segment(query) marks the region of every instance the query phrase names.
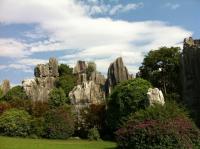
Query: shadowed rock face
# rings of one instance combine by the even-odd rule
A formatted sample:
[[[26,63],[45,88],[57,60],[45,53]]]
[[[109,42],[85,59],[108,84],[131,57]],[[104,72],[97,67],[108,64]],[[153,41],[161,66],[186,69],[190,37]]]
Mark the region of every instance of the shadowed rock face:
[[[10,81],[8,80],[3,80],[3,82],[1,86],[1,88],[4,96],[10,89]]]
[[[84,61],[78,61],[74,69],[74,74],[78,76],[78,85],[74,87],[74,88],[69,94],[70,99],[72,104],[75,105],[75,106],[77,110],[84,107],[88,107],[91,104],[99,104],[105,101],[105,95],[104,88],[105,80],[104,76],[100,73],[96,71],[96,64],[94,63],[87,63]],[[88,75],[87,70],[88,67],[92,67],[93,72],[91,72],[90,76],[86,76]]]
[[[115,86],[119,83],[127,80],[131,78],[131,77],[128,72],[127,68],[125,67],[123,62],[122,57],[117,58],[113,63],[111,63],[108,69],[108,77],[106,83],[106,95],[109,95],[111,92],[114,86]]]
[[[54,84],[56,80],[56,79],[59,75],[58,70],[58,63],[57,59],[53,58],[49,58],[49,63],[45,64],[39,64],[35,67],[34,71],[35,77],[34,79],[23,80],[22,85],[28,97],[34,101],[41,101],[46,102],[48,99],[49,92],[54,88]]]
[[[193,40],[190,36],[190,38],[184,40],[184,46],[181,60],[182,68],[182,74],[183,92],[183,97],[185,102],[195,111],[197,110],[199,114],[200,110],[200,40]]]

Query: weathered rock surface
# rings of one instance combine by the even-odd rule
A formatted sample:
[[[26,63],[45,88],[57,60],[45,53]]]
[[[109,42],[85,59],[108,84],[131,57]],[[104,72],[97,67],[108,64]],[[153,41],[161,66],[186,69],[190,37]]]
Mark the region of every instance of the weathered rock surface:
[[[114,86],[115,86],[119,83],[126,80],[130,79],[131,77],[128,72],[127,68],[125,67],[123,62],[122,57],[117,58],[113,63],[111,63],[108,69],[108,71],[107,78],[108,76],[106,83],[106,95],[109,95],[111,92]]]
[[[184,40],[184,46],[181,59],[182,70],[182,74],[183,92],[183,98],[187,105],[189,105],[196,113],[200,113],[200,40],[193,40],[190,36],[190,38]]]
[[[32,79],[23,80],[22,85],[28,97],[34,101],[39,101],[46,102],[48,99],[49,92],[50,92],[53,87],[54,89],[54,84],[56,80],[56,79],[59,75],[58,70],[58,61],[54,58],[50,58],[48,64],[38,64],[35,69],[34,73],[36,78]]]
[[[3,97],[10,89],[10,81],[8,80],[3,80],[3,82],[1,86],[2,91],[3,93]]]
[[[69,93],[69,97],[71,101],[72,104],[76,106],[76,108],[80,109],[80,108],[89,106],[91,104],[99,104],[105,101],[105,93],[104,88],[105,80],[104,76],[100,73],[96,71],[96,67],[95,63],[87,63],[83,61],[78,61],[77,64],[74,69],[74,73],[78,76],[78,85]],[[87,69],[88,67],[92,67],[93,72],[88,77]]]
[[[149,88],[147,93],[148,101],[149,105],[152,106],[156,104],[159,104],[164,105],[165,104],[164,97],[162,91],[157,88],[151,89],[153,88]]]

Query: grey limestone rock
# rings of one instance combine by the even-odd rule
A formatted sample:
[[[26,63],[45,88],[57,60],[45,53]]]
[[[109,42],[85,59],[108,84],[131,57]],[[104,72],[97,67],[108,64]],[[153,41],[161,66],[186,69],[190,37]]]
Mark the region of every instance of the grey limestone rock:
[[[38,101],[47,102],[49,96],[49,92],[54,88],[54,85],[56,80],[59,75],[58,70],[58,61],[54,58],[50,58],[48,64],[39,64],[36,66],[34,74],[35,74],[35,78],[33,79],[28,79],[23,81],[22,84],[23,88],[28,96],[28,97],[34,101]]]
[[[164,105],[165,104],[164,97],[162,91],[157,88],[151,89],[153,88],[149,88],[147,93],[148,101],[149,105],[152,106],[156,104],[159,104]]]
[[[3,94],[4,96],[10,89],[10,81],[8,80],[3,80],[1,87]]]
[[[107,78],[108,76],[106,83],[106,95],[109,95],[111,92],[114,86],[116,86],[118,83],[131,79],[131,74],[130,76],[126,67],[123,62],[122,57],[117,58],[113,63],[111,63],[108,69],[108,71]]]

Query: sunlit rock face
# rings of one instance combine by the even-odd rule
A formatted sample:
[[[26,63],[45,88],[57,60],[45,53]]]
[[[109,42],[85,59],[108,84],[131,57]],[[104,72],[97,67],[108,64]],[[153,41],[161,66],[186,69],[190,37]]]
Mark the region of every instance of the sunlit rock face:
[[[152,106],[156,104],[159,104],[164,105],[165,103],[164,97],[162,91],[157,88],[151,89],[153,88],[149,88],[147,93],[148,101],[149,105]]]
[[[183,92],[183,98],[187,105],[188,105],[193,108],[195,112],[196,111],[200,112],[200,40],[193,40],[190,36],[190,38],[184,40],[183,50],[181,59],[182,69],[182,74]]]
[[[84,107],[88,107],[91,104],[99,104],[104,102],[105,100],[105,93],[104,89],[105,79],[103,75],[99,72],[96,71],[96,65],[93,63],[88,63],[84,61],[78,61],[75,67],[74,68],[74,74],[78,76],[77,86],[75,86],[73,90],[69,93],[69,97],[71,101],[71,103],[77,107],[78,108]],[[88,76],[87,69],[88,67],[92,67],[93,72],[91,72],[90,76]]]
[[[34,101],[39,101],[46,102],[48,99],[49,92],[54,88],[54,85],[56,80],[59,75],[58,70],[58,63],[57,59],[53,58],[49,58],[49,63],[45,64],[39,64],[35,67],[34,72],[35,78],[33,79],[28,79],[23,81],[22,84],[23,87],[28,97]]]
[[[114,87],[115,86],[119,83],[120,83],[127,80],[131,79],[131,74],[130,76],[126,67],[123,62],[122,57],[120,57],[118,58],[112,63],[110,65],[108,69],[108,71],[107,78],[108,76],[106,83],[106,95],[109,95]]]
[[[2,85],[0,86],[3,93],[3,97],[10,89],[10,81],[8,80],[3,80]]]

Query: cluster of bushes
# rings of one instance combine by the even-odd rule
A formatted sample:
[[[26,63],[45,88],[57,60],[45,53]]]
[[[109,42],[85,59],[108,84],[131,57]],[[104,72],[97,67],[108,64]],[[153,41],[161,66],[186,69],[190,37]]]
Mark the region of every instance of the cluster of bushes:
[[[128,119],[121,127],[120,129],[116,131],[116,136],[118,144],[120,148],[133,149],[131,148],[137,149],[141,149],[143,148],[148,149],[152,149],[156,148],[160,149],[171,148],[181,148],[186,149],[191,148],[198,148],[200,145],[200,132],[193,122],[188,118],[187,113],[173,102],[168,102],[164,106],[158,105],[153,106],[155,107],[150,107],[144,110],[140,110],[137,112],[132,114]]]

